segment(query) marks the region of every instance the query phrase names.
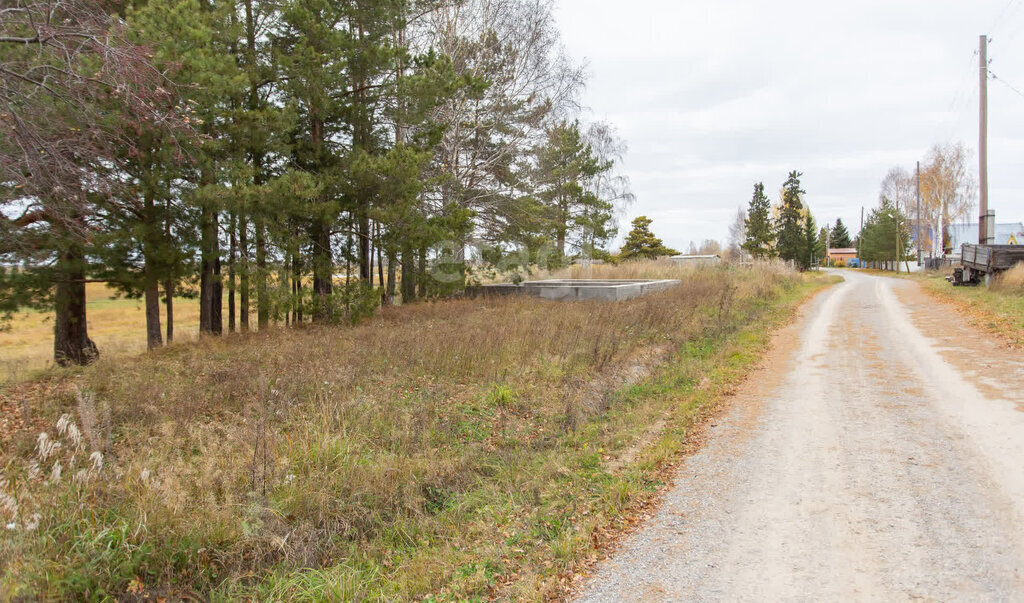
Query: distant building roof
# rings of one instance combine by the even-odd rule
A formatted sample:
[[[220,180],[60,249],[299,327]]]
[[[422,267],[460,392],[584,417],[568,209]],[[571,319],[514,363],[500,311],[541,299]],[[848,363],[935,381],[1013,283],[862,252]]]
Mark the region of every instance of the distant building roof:
[[[828,248],[828,255],[841,254],[845,255],[848,254],[854,254],[858,253],[856,248]]]
[[[670,259],[676,260],[679,259],[709,259],[720,258],[720,256],[716,254],[704,255],[697,255],[681,254],[679,255],[670,256]]]

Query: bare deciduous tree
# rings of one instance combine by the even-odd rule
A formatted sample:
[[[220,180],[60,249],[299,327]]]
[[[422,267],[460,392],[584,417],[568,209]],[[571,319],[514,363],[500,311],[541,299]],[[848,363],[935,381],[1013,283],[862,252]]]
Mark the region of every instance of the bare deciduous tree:
[[[566,114],[568,109],[576,107],[576,99],[585,79],[583,70],[572,63],[561,46],[551,0],[468,0],[444,4],[431,14],[429,23],[424,24],[432,34],[425,41],[450,59],[457,74],[469,80],[470,84],[449,97],[437,110],[435,119],[447,127],[437,151],[438,167],[445,179],[438,202],[445,204],[452,203],[478,212],[481,229],[486,236],[501,219],[501,203],[516,198],[516,161],[542,140],[546,121]]]
[[[949,234],[949,225],[955,221],[969,219],[975,204],[977,186],[975,178],[969,167],[969,153],[962,143],[933,146],[921,170],[922,216],[922,225],[927,224],[929,228],[922,236],[923,242],[937,254],[950,253],[952,244]]]
[[[729,230],[728,246],[726,250],[731,260],[744,260],[747,254],[742,248],[742,245],[746,239],[747,223],[747,214],[744,208],[738,207],[734,220],[730,225]]]
[[[625,207],[633,203],[636,198],[632,190],[629,177],[615,168],[623,162],[628,149],[627,143],[619,137],[614,127],[606,122],[595,122],[589,126],[585,138],[598,161],[603,165],[607,165],[610,169],[599,172],[588,184],[590,191],[599,199],[610,204],[616,208],[616,215],[621,214]],[[583,241],[593,247],[595,243],[592,237],[589,241]],[[609,229],[613,233],[617,228],[617,224],[612,224]]]

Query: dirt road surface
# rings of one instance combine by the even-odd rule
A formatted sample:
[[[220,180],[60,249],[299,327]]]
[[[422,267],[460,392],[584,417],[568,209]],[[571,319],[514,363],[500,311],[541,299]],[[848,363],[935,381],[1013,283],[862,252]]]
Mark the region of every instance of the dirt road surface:
[[[952,310],[925,297],[913,282],[844,272],[845,280],[807,305],[797,323],[779,335],[765,367],[746,384],[711,430],[707,445],[681,465],[676,483],[653,519],[596,568],[577,596],[583,601],[745,600],[749,601],[874,600],[1024,600],[1024,357],[969,329]]]

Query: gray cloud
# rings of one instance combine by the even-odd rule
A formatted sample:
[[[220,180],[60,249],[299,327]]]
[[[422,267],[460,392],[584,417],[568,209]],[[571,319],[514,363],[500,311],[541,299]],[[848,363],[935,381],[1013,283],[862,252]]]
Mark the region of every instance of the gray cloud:
[[[576,58],[588,61],[593,78],[584,99],[596,118],[612,121],[631,145],[625,167],[639,199],[622,222],[642,213],[654,219],[653,229],[672,246],[685,247],[690,240],[724,239],[735,208],[748,202],[754,182],[763,181],[773,200],[789,169],[802,170],[808,200],[818,220],[859,222],[860,207],[875,204],[881,179],[894,164],[910,169],[936,143],[959,139],[975,149],[977,141],[977,36],[984,31],[993,37],[990,52],[993,71],[1010,82],[1024,84],[1024,3],[987,0],[974,2],[869,0],[845,6],[833,2],[729,0],[713,2],[561,0],[560,19],[567,48]],[[1024,219],[1024,187],[1019,178],[1024,147],[1024,99],[996,81],[990,83],[990,175],[992,203],[1002,219]]]

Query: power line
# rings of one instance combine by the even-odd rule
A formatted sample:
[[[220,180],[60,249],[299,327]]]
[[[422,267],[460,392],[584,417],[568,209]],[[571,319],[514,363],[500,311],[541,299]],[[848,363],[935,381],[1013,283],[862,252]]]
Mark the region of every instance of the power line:
[[[989,31],[994,33],[999,28],[1006,24],[1019,7],[1014,8],[1014,6],[1019,4],[1021,0],[1009,0],[1003,8],[997,15],[991,26],[989,27]]]
[[[1022,97],[1024,97],[1024,92],[1014,86],[1008,82],[1004,79],[1000,78],[993,72],[990,69],[988,72],[992,79],[998,81],[1011,90]]]
[[[1010,0],[1009,4],[1007,5],[997,18],[993,26],[990,30],[994,35],[998,29],[1012,25],[1022,6],[1021,0]],[[1000,38],[1000,43],[1008,45],[1019,35],[1024,28],[1018,27],[1004,38]]]
[[[976,87],[977,69],[976,58],[979,50],[975,49],[968,58],[966,68],[961,71],[959,86],[947,108],[946,113],[955,116],[950,120],[945,141],[953,138],[965,121],[967,114],[966,110],[972,97],[971,92]]]

